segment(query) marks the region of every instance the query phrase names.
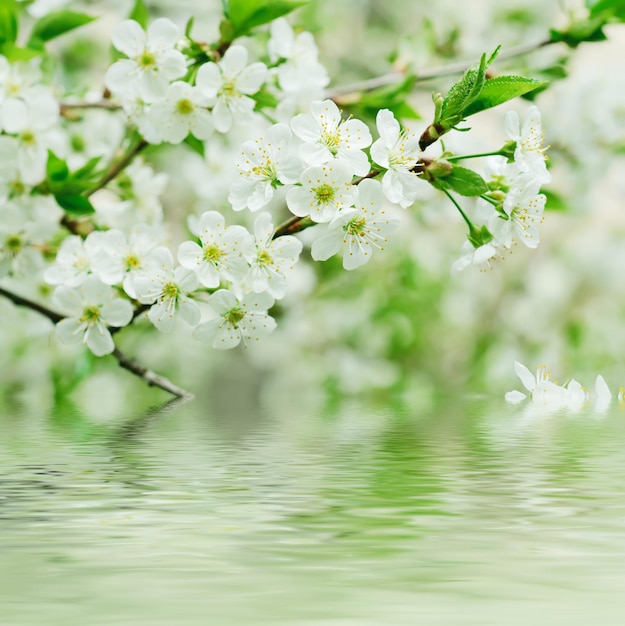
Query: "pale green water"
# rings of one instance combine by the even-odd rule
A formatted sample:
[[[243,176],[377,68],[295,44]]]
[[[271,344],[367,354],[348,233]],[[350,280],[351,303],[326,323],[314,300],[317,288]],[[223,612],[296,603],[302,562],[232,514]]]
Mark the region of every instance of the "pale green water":
[[[387,625],[625,625],[625,413],[618,406],[601,420],[585,414],[528,418],[499,402],[492,407],[474,400],[425,411],[353,403],[284,415],[263,411],[217,415],[198,402],[123,424],[96,424],[66,408],[44,418],[4,409],[0,450],[0,622],[1,626],[222,625],[370,626]]]

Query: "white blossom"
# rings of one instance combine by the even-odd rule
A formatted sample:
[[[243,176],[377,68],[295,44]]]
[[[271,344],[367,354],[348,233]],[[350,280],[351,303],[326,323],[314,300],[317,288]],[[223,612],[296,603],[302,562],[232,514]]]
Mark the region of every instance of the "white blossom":
[[[132,305],[127,301],[115,297],[115,291],[91,275],[78,287],[59,286],[55,291],[52,299],[55,306],[66,317],[56,324],[56,334],[63,343],[73,343],[81,341],[98,357],[113,352],[115,346],[108,326],[121,327],[130,323],[133,313]]]
[[[389,217],[387,213],[382,207],[384,199],[380,183],[368,179],[361,182],[358,186],[358,197],[356,203],[356,208],[343,210],[337,215],[329,225],[328,232],[317,239],[313,242],[311,253],[314,260],[326,260],[343,248],[343,267],[349,271],[365,264],[370,260],[372,252],[376,249],[383,250],[389,236],[399,225],[399,220]]]
[[[182,142],[189,133],[193,134],[197,139],[204,140],[208,139],[214,130],[210,112],[207,108],[211,101],[195,87],[181,81],[176,81],[169,86],[163,99],[152,105],[148,113],[151,129],[145,132],[145,139],[152,143],[158,143],[163,140],[175,144]]]
[[[286,197],[287,206],[292,213],[301,217],[309,216],[314,222],[329,222],[337,215],[338,211],[352,205],[357,195],[356,189],[352,182],[352,168],[344,161],[335,161],[325,165],[308,167],[301,175],[301,185],[293,187],[288,190]]]
[[[455,275],[470,265],[476,265],[482,272],[492,268],[491,264],[501,253],[496,244],[497,242],[494,240],[477,247],[468,241],[464,241],[461,251],[461,256],[453,263],[450,271],[451,275]]]
[[[330,100],[312,102],[310,106],[311,114],[300,114],[293,118],[291,125],[293,131],[304,143],[300,146],[299,153],[303,161],[309,165],[321,165],[337,159],[348,162],[354,175],[363,176],[369,172],[369,161],[366,154],[362,150],[371,144],[371,135],[367,127],[362,121],[355,119],[342,120],[340,111],[335,103]]]
[[[218,349],[226,349],[235,348],[242,340],[245,345],[250,341],[257,340],[271,333],[276,325],[275,320],[267,314],[267,310],[275,303],[272,296],[267,293],[251,293],[239,300],[231,291],[220,289],[211,295],[208,300],[213,317],[197,326],[193,333],[195,338]]]
[[[174,260],[170,251],[164,247],[157,247],[150,255],[147,270],[135,278],[133,284],[137,299],[142,303],[152,305],[148,312],[148,317],[157,329],[163,332],[169,332],[173,327],[174,319],[177,312],[189,325],[196,325],[200,318],[200,312],[196,303],[187,295],[198,287],[197,277],[194,273],[183,267],[174,267]]]
[[[68,236],[62,243],[57,253],[54,263],[44,270],[43,278],[47,283],[53,285],[62,285],[73,287],[80,285],[93,271],[94,260],[101,252],[101,243],[104,233],[94,230],[84,241],[80,236],[74,235]]]
[[[599,411],[605,410],[611,401],[612,395],[605,381],[601,375],[596,376],[594,394],[574,379],[569,380],[563,385],[559,385],[551,380],[551,374],[545,365],[539,365],[535,376],[520,362],[515,361],[514,368],[517,375],[529,393],[533,405],[551,410],[578,410],[586,404],[594,404],[595,409]],[[527,397],[525,393],[515,390],[506,393],[505,397],[508,402],[515,404],[521,402]]]
[[[424,184],[412,170],[420,157],[419,138],[416,134],[407,132],[402,129],[391,111],[387,109],[381,109],[377,114],[376,123],[380,138],[372,144],[370,152],[373,161],[387,169],[382,179],[382,188],[389,201],[399,204],[403,209],[413,204]]]
[[[267,131],[266,136],[253,141],[247,141],[242,146],[241,154],[236,164],[239,171],[239,176],[232,185],[228,199],[235,211],[247,208],[253,212],[259,210],[267,205],[273,197],[275,187],[279,184],[291,184],[297,182],[302,169],[298,159],[289,149],[289,145],[292,135],[288,126],[284,124],[276,124]]]
[[[147,271],[151,252],[161,245],[161,239],[160,232],[155,229],[144,224],[137,224],[127,236],[122,230],[114,229],[101,233],[98,243],[99,249],[92,262],[93,271],[105,284],[114,285],[121,283],[125,291],[130,297],[136,298],[133,280]]]
[[[203,213],[197,224],[198,230],[195,234],[200,238],[201,246],[192,241],[183,242],[180,246],[178,252],[178,257],[182,266],[196,273],[201,284],[210,288],[218,287],[222,280],[237,282],[243,279],[248,271],[248,260],[254,256],[254,238],[243,226],[237,225],[226,227],[224,218],[219,212],[210,211]]]
[[[291,273],[297,261],[302,249],[302,243],[296,238],[292,236],[283,236],[273,239],[275,230],[269,213],[261,213],[255,221],[254,230],[256,245],[256,255],[251,261],[251,265],[247,279],[253,291],[259,293],[267,291],[276,299],[282,299],[286,292],[286,283],[287,275]]]
[[[115,94],[124,98],[138,96],[146,102],[153,102],[164,96],[170,81],[180,78],[187,72],[185,56],[174,48],[180,38],[180,33],[176,25],[167,18],[159,18],[149,26],[147,32],[134,20],[125,20],[113,32],[113,46],[129,58],[116,61],[107,71],[105,77],[105,85]]]
[[[545,147],[543,147],[544,139],[542,128],[540,112],[536,106],[532,105],[528,110],[525,120],[522,125],[517,111],[507,111],[504,122],[506,133],[510,139],[516,142],[514,158],[515,162],[522,171],[528,171],[534,174],[542,185],[550,182],[551,176],[546,167]]]
[[[255,105],[255,101],[249,97],[260,89],[266,77],[267,69],[263,63],[257,62],[247,65],[248,53],[244,47],[239,45],[232,45],[225,53],[222,59],[217,63],[209,62],[202,65],[198,71],[196,79],[196,85],[202,94],[215,102],[213,110],[213,119],[216,130],[223,133],[228,132],[232,126],[233,121],[240,122],[249,117]]]

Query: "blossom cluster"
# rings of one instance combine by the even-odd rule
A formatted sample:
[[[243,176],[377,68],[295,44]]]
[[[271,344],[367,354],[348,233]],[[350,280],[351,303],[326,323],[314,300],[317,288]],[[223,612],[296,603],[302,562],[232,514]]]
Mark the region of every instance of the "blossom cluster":
[[[522,124],[517,111],[509,111],[505,118],[506,133],[514,146],[513,161],[500,154],[488,157],[485,169],[489,192],[477,200],[479,216],[486,225],[491,237],[478,245],[469,241],[465,242],[462,256],[452,265],[452,275],[473,264],[483,269],[489,269],[496,258],[500,258],[519,242],[532,249],[538,246],[540,238],[539,227],[543,220],[546,196],[538,192],[542,186],[550,182],[551,176],[547,168],[540,113],[536,106],[531,106]]]
[[[514,363],[515,372],[530,395],[532,406],[543,410],[554,411],[561,410],[576,411],[587,405],[593,405],[598,412],[606,410],[612,400],[612,395],[604,379],[600,374],[596,377],[594,393],[574,379],[570,379],[561,386],[551,379],[551,373],[545,365],[538,366],[536,376],[530,372],[527,367],[518,362]],[[511,403],[516,404],[524,401],[528,395],[515,389],[505,395],[506,400]],[[621,392],[618,397],[623,397]]]
[[[310,226],[310,257],[321,262],[341,253],[343,268],[351,271],[367,263],[399,226],[399,214],[419,200],[430,181],[422,175],[427,161],[417,132],[404,128],[389,108],[377,110],[374,135],[365,121],[343,113],[335,101],[324,96],[329,80],[311,33],[295,32],[284,18],[272,21],[263,53],[255,60],[243,41],[234,40],[222,48],[199,47],[170,20],[159,17],[145,29],[134,20],[125,20],[114,30],[112,42],[119,55],[104,75],[109,112],[87,107],[75,115],[71,102],[60,105],[54,88],[45,85],[40,60],[10,62],[0,55],[0,277],[36,277],[53,288],[51,302],[63,318],[55,327],[62,342],[83,342],[96,356],[114,352],[113,332],[144,316],[160,331],[170,332],[177,316],[193,328],[194,338],[220,350],[252,342],[273,331],[277,323],[269,313],[276,301],[284,298],[305,245],[295,234]],[[485,212],[490,239],[470,249],[454,266],[456,270],[472,263],[485,264],[519,240],[529,247],[537,246],[544,202],[538,188],[548,181],[538,111],[533,107],[524,125],[511,113],[505,122],[514,150],[513,158],[495,157],[487,164],[488,190],[478,201]],[[188,219],[190,236],[173,242],[160,199],[168,180],[140,159],[124,158],[124,150],[152,144],[179,144],[193,139],[207,155],[220,141],[239,142],[225,206],[211,207]],[[245,211],[253,215],[253,222],[242,215],[242,224],[232,223],[235,214]],[[238,141],[242,133],[255,138]]]

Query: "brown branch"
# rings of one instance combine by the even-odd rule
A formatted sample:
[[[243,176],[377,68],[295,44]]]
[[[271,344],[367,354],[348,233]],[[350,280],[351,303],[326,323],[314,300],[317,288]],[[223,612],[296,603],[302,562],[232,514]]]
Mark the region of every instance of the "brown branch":
[[[181,388],[174,384],[166,378],[148,369],[141,365],[135,360],[122,353],[119,348],[115,347],[113,354],[121,367],[126,369],[140,378],[150,386],[155,386],[179,398],[184,398],[189,399],[193,398],[193,394]],[[0,294],[17,305],[25,307],[35,311],[46,317],[56,324],[66,318],[63,315],[31,300],[18,295],[0,287]],[[142,307],[138,307],[133,317],[133,321],[143,310]],[[112,334],[120,329],[110,329]]]
[[[91,189],[84,193],[87,198],[88,197],[105,186],[119,175],[132,161],[139,153],[149,145],[144,139],[142,139],[118,161],[113,163],[100,181]]]
[[[371,91],[381,87],[398,83],[405,79],[410,72],[406,70],[401,72],[396,71],[341,87],[337,87],[326,92],[326,98],[335,99],[348,94]],[[415,82],[422,82],[441,77],[462,73],[475,64],[471,62],[461,61],[443,67],[414,71]],[[526,54],[547,46],[555,42],[550,39],[545,39],[538,42],[518,46],[501,53],[498,57],[499,61],[512,58]]]
[[[164,390],[179,398],[190,399],[194,397],[191,393],[177,386],[166,378],[148,369],[140,364],[135,360],[121,352],[116,346],[113,354],[122,368],[126,369],[143,380],[149,386],[154,386]]]
[[[0,294],[18,306],[23,306],[31,309],[50,319],[55,324],[64,319],[64,316],[46,307],[28,299],[8,291],[1,287],[0,288]]]

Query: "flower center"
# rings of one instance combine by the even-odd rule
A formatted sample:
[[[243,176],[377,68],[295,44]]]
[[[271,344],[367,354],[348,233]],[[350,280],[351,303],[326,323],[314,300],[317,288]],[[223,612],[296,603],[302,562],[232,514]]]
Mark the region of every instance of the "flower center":
[[[80,321],[88,324],[89,325],[94,325],[100,320],[101,316],[100,308],[95,305],[90,305],[84,308]]]
[[[33,132],[29,130],[26,130],[19,135],[21,141],[25,144],[31,146],[36,145],[36,138]]]
[[[211,245],[204,248],[204,260],[215,265],[219,262],[221,258],[225,256],[224,251],[216,245]]]
[[[366,228],[366,218],[362,216],[358,216],[351,219],[344,227],[346,233],[351,236],[363,237],[366,233],[367,229]]]
[[[5,246],[9,253],[15,255],[19,252],[22,247],[23,243],[21,237],[18,235],[10,235],[5,242]]]
[[[136,59],[139,65],[146,69],[151,67],[155,65],[155,58],[154,54],[146,50],[144,50],[142,54]]]
[[[192,114],[195,108],[193,103],[188,99],[182,99],[177,102],[177,112],[182,115],[187,115]]]
[[[333,155],[337,155],[338,147],[341,142],[341,136],[339,132],[331,134],[326,132],[323,138],[323,143],[330,151]]]
[[[234,328],[238,328],[238,324],[243,320],[246,315],[244,311],[239,308],[233,308],[224,314],[224,318],[227,323],[231,324]]]
[[[124,260],[125,271],[130,271],[138,269],[141,265],[140,259],[135,255],[130,254]]]
[[[26,189],[25,185],[19,180],[14,180],[9,183],[10,194],[8,194],[12,197],[18,195],[20,195],[24,193]]]
[[[326,183],[312,189],[318,204],[325,204],[333,201],[335,197],[335,189],[330,185]]]
[[[269,250],[264,249],[258,254],[257,259],[258,265],[264,267],[269,266],[275,264],[271,256],[268,251]]]
[[[176,299],[180,293],[180,290],[177,284],[173,282],[168,282],[170,283],[165,284],[163,288],[163,297],[166,299]]]
[[[220,94],[227,98],[231,98],[235,97],[239,95],[239,93],[234,82],[230,81],[223,84],[220,90]]]

